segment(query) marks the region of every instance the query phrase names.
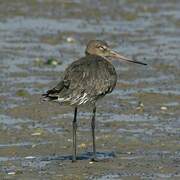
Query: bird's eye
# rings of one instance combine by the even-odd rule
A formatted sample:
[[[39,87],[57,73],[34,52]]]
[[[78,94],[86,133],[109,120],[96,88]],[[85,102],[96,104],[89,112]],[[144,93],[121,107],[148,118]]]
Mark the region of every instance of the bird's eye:
[[[106,51],[106,47],[101,46],[97,47],[102,51]]]

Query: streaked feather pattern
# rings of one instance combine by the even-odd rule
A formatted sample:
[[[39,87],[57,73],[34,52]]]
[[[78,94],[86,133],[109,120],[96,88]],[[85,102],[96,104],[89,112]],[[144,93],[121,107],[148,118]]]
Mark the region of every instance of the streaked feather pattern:
[[[52,89],[51,89],[44,94],[43,95],[44,98],[49,100],[54,101],[61,103],[67,103],[71,105],[80,105],[88,103],[94,103],[101,97],[108,93],[112,92],[116,84],[117,78],[116,72],[114,68],[110,62],[103,58],[99,56],[93,55],[87,55],[86,58],[82,58],[72,63],[65,71],[64,76],[61,82],[56,86]]]

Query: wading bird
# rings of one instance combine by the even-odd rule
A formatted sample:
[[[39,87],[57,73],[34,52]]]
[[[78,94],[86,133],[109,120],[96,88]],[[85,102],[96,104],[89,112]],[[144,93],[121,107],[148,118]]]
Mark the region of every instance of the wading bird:
[[[93,114],[91,123],[93,146],[93,155],[92,160],[97,161],[96,155],[95,136],[95,122],[96,106],[96,102],[101,98],[107,94],[112,92],[116,84],[117,80],[117,75],[114,67],[111,63],[111,58],[113,58],[143,65],[147,65],[141,62],[132,60],[127,58],[116,52],[110,49],[108,45],[105,41],[97,40],[91,40],[87,45],[85,52],[85,57],[79,59],[68,66],[64,73],[62,80],[53,88],[47,91],[43,96],[44,99],[60,103],[61,104],[66,104],[70,105],[74,107],[73,132],[73,145],[72,162],[76,161],[76,142],[77,120],[77,110],[79,106],[87,104],[91,105],[93,108]]]

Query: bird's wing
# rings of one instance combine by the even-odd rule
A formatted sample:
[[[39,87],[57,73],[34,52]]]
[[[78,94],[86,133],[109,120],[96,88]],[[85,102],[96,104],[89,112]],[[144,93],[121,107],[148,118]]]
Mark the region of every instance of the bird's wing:
[[[81,63],[81,61],[75,61],[66,69],[64,75],[65,73],[63,80],[62,80],[53,88],[49,90],[44,94],[42,94],[43,99],[45,100],[58,101],[56,100],[61,99],[62,102],[67,100],[69,97],[71,92],[75,87],[73,89],[72,85],[73,87],[76,83],[76,82],[73,78],[73,73],[76,77],[77,73],[75,73],[76,67],[78,67]],[[71,88],[70,86],[71,84]]]
[[[80,104],[86,103],[88,101],[95,101],[99,96],[104,95],[109,92],[112,91],[112,80],[110,76],[109,68],[106,63],[102,63],[101,60],[99,61],[88,60],[87,58],[85,59],[81,59],[71,64],[66,70],[64,76],[64,83],[68,88],[66,92],[65,91],[63,97],[67,97],[67,100],[70,100],[72,105],[77,103]],[[114,84],[114,80],[113,78],[113,82]]]
[[[115,71],[112,65],[108,62],[104,61],[101,59],[99,60],[95,58],[90,58],[89,60],[86,56],[86,58],[82,58],[74,62],[65,70],[63,79],[57,86],[50,90],[45,94],[42,96],[46,99],[61,102],[68,102],[71,104],[83,104],[87,102],[91,102],[92,103],[96,101],[100,96],[103,96],[107,93],[111,92],[113,89],[115,85],[116,77]]]

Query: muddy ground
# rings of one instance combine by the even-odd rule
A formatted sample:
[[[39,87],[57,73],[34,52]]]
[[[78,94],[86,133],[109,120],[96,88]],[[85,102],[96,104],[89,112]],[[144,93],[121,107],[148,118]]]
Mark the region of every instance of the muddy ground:
[[[136,0],[111,1],[79,0],[72,1],[44,0],[24,0],[4,1],[0,0],[0,138],[0,179],[34,180],[63,179],[96,179],[100,180],[113,179],[131,180],[142,179],[149,180],[180,179],[180,42],[180,0],[154,0],[150,1]],[[78,119],[78,163],[71,163],[72,141],[72,128],[73,108],[60,106],[52,103],[41,102],[40,95],[57,83],[67,65],[83,55],[85,46],[88,40],[97,38],[106,40],[116,50],[132,58],[148,63],[147,67],[123,63],[113,62],[118,73],[118,82],[115,90],[98,104],[96,137],[98,157],[104,161],[96,163],[90,162],[92,146],[90,127],[91,109],[83,108],[79,110]]]

